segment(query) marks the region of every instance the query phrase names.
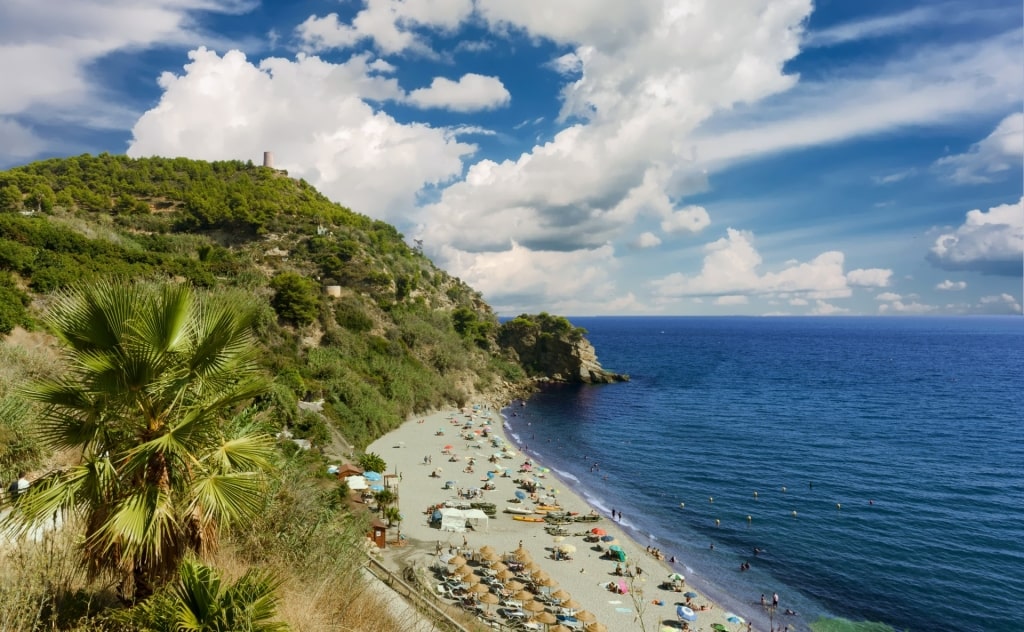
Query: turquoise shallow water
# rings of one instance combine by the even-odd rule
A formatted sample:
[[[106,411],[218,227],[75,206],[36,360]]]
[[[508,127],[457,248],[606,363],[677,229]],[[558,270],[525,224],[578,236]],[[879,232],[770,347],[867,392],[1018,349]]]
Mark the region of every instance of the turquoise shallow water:
[[[553,387],[506,411],[508,428],[516,440],[608,514],[613,507],[639,539],[681,559],[691,580],[744,616],[768,623],[758,604],[761,593],[779,592],[782,606],[800,613],[781,620],[803,630],[823,617],[882,622],[903,630],[1024,630],[1015,606],[1024,592],[1024,426],[1024,318],[850,318],[571,318],[587,330],[604,367],[632,375],[630,383],[590,387]],[[839,620],[815,629],[841,628]]]

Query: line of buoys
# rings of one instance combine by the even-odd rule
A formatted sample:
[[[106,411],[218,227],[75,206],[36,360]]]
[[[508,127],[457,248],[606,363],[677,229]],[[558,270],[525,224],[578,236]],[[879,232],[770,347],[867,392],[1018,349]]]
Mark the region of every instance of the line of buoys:
[[[836,509],[839,510],[841,509],[841,503],[836,503]]]
[[[784,485],[781,489],[781,490],[784,494],[787,490],[785,486]]]
[[[720,525],[720,519],[716,519],[715,521],[716,527],[719,527]]]
[[[792,511],[792,516],[795,517],[797,517],[797,511],[795,510]]]
[[[752,516],[751,515],[747,515],[746,518],[746,519],[749,524],[752,520]]]
[[[679,504],[680,508],[685,508],[685,504],[684,502],[680,502]]]
[[[714,502],[713,497],[709,497],[709,502],[712,503]]]
[[[756,490],[753,493],[753,495],[756,499],[758,496],[758,492]]]

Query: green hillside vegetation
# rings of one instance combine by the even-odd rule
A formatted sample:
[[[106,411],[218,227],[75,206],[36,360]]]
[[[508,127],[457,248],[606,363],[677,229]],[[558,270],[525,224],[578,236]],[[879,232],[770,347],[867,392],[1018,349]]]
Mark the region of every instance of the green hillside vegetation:
[[[216,162],[103,155],[47,160],[0,173],[0,332],[7,337],[0,351],[0,478],[5,485],[26,469],[38,482],[23,515],[47,516],[58,506],[70,511],[67,525],[38,546],[1,550],[5,570],[0,575],[0,630],[177,629],[183,620],[208,622],[192,629],[274,629],[283,620],[293,629],[360,629],[368,632],[406,629],[370,598],[354,603],[344,596],[356,592],[367,516],[349,511],[346,489],[326,474],[327,457],[362,448],[415,413],[525,392],[527,373],[499,345],[503,328],[477,291],[436,267],[393,228],[329,201],[309,185],[282,172],[238,161]],[[258,375],[261,387],[209,411],[201,445],[178,430],[174,409],[135,429],[129,411],[140,403],[117,388],[89,403],[75,399],[111,377],[101,372],[76,386],[68,381],[101,358],[89,345],[74,351],[78,334],[53,337],[67,321],[69,294],[105,287],[161,293],[187,287],[198,305],[225,306],[248,323],[253,349],[245,374]],[[285,430],[315,446],[306,452],[289,440],[272,441],[273,456],[249,450],[233,457],[219,444],[272,438]],[[95,438],[84,430],[116,409],[115,433]],[[146,526],[159,516],[176,536],[157,545]],[[260,476],[259,505],[237,485],[232,477]],[[186,389],[158,401],[199,407],[198,391]],[[112,527],[97,530],[97,523],[114,515],[114,500],[133,507]],[[240,609],[259,614],[260,626],[235,627]],[[227,392],[242,374],[236,371],[204,398]],[[203,520],[193,525],[183,507],[202,507]],[[381,499],[388,520],[399,522],[399,515]],[[183,471],[162,466],[193,461]],[[133,493],[144,480],[153,493]],[[148,312],[153,336],[160,320]],[[56,423],[79,418],[71,427]],[[323,400],[319,407],[298,404]]]
[[[43,161],[0,174],[0,333],[34,325],[33,299],[43,305],[48,292],[106,277],[185,280],[201,289],[244,295],[258,315],[256,325],[265,369],[276,378],[273,394],[281,421],[289,423],[296,435],[323,442],[329,429],[297,413],[298,399],[325,399],[325,415],[358,448],[413,413],[451,403],[466,403],[473,392],[485,391],[501,380],[520,380],[524,374],[514,363],[503,361],[496,343],[498,320],[476,291],[434,266],[424,255],[407,245],[395,228],[330,202],[308,184],[271,169],[237,161],[210,163],[181,159],[133,159],[105,154]],[[327,297],[325,287],[336,286],[337,297]]]

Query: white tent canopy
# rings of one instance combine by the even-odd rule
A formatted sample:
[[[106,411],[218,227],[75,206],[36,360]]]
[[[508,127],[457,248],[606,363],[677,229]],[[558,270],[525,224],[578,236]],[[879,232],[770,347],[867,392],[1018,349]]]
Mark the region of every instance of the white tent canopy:
[[[357,491],[368,489],[368,485],[365,478],[360,475],[353,475],[345,478],[347,485],[350,490]]]
[[[440,510],[441,516],[441,521],[440,530],[445,531],[462,532],[466,530],[468,521],[474,529],[478,529],[480,521],[483,521],[485,532],[488,528],[489,520],[485,512],[479,509],[470,509],[444,508]]]

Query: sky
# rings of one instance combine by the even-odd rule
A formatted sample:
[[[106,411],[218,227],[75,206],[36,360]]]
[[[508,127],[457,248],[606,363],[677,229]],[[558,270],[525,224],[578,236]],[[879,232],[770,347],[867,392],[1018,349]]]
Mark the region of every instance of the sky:
[[[274,164],[353,210],[391,223],[442,268],[474,287],[503,317],[543,311],[566,315],[820,315],[1021,314],[1024,243],[1024,7],[1019,0],[91,0],[3,0],[0,17],[0,169],[54,156],[102,153],[261,161],[264,150],[273,152]]]

